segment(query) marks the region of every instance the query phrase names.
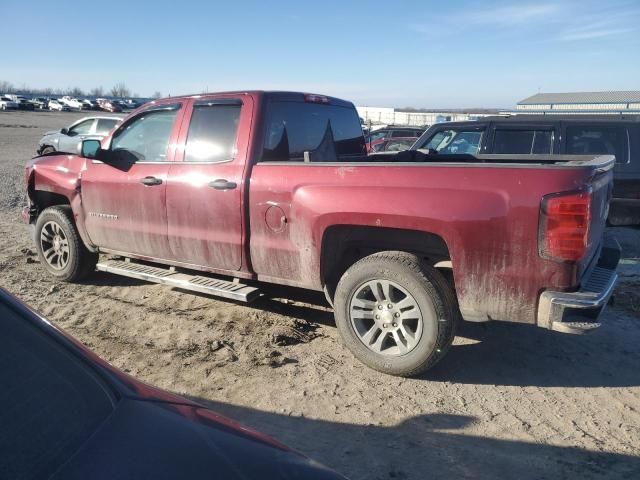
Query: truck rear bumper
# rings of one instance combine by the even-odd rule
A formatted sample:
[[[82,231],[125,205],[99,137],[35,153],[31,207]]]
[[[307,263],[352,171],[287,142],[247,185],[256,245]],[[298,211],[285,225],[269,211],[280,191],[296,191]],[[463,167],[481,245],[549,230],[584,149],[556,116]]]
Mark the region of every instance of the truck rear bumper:
[[[616,270],[620,257],[621,248],[614,237],[606,240],[597,263],[582,282],[580,289],[574,292],[564,292],[546,291],[540,294],[537,321],[538,326],[549,329],[566,333],[586,333],[600,326],[598,319],[612,295],[618,277]]]

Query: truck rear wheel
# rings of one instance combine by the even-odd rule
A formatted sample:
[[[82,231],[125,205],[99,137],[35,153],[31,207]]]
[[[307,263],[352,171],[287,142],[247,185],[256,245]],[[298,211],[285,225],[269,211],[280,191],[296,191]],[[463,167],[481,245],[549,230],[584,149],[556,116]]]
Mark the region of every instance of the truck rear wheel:
[[[454,339],[459,313],[454,292],[440,273],[415,255],[404,252],[387,251],[374,254],[359,260],[346,271],[339,282],[336,290],[334,308],[336,323],[344,343],[357,358],[366,365],[383,373],[400,376],[414,376],[431,368],[445,355]]]
[[[46,209],[40,214],[36,223],[36,230],[35,235],[37,252],[41,263],[50,274],[59,280],[70,282],[80,280],[95,269],[98,257],[97,253],[90,252],[85,246],[80,237],[73,221],[73,215],[70,206],[54,206]]]

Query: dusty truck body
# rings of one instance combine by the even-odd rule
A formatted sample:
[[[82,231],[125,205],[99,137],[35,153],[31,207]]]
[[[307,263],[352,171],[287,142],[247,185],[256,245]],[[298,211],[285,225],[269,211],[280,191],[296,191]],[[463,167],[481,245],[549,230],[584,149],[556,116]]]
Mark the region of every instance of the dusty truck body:
[[[115,273],[245,301],[256,297],[261,281],[323,291],[334,307],[337,325],[347,346],[366,364],[390,374],[411,375],[430,367],[443,356],[454,336],[458,318],[474,321],[498,320],[534,324],[554,330],[579,333],[598,327],[597,318],[613,288],[619,252],[603,235],[612,185],[613,157],[534,155],[452,156],[444,160],[417,152],[368,156],[354,105],[331,97],[284,92],[235,92],[158,100],[134,112],[101,143],[86,141],[79,155],[54,155],[35,158],[25,167],[29,204],[24,211],[25,220],[36,225],[35,240],[44,267],[61,280],[75,280],[96,268]],[[107,260],[97,263],[99,253],[120,255],[128,261]]]

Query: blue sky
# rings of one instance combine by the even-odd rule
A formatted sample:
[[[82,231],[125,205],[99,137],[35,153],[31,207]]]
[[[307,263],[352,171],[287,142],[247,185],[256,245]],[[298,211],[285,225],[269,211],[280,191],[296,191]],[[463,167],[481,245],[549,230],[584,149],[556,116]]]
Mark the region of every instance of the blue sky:
[[[81,2],[3,0],[2,12],[0,78],[18,86],[90,88],[101,85],[107,89],[121,81],[143,96],[160,90],[164,95],[235,89],[288,89],[325,93],[349,99],[361,105],[440,108],[481,107],[511,107],[522,98],[539,91],[587,91],[640,89],[640,1],[441,1],[275,1],[135,1]]]

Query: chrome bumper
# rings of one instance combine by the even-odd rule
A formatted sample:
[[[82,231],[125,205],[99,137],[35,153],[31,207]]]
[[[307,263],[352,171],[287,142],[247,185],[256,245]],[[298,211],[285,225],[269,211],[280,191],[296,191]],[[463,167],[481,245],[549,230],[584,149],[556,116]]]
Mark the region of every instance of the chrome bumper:
[[[598,319],[613,293],[618,276],[616,272],[616,268],[620,258],[620,247],[617,241],[612,238],[607,240],[601,251],[598,262],[583,281],[580,290],[573,292],[562,292],[546,291],[540,294],[537,319],[538,326],[552,330],[568,333],[586,333],[601,326]]]

